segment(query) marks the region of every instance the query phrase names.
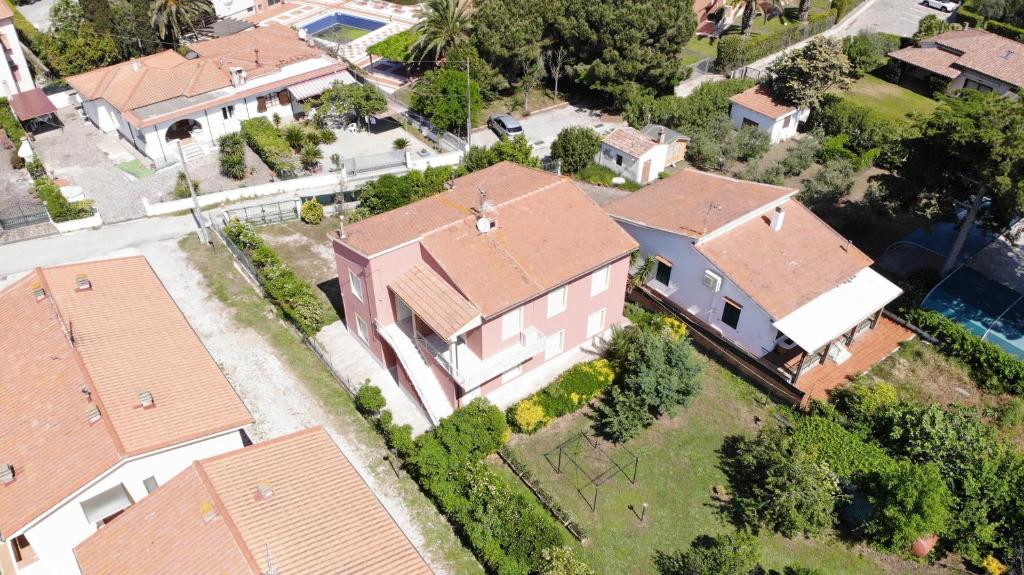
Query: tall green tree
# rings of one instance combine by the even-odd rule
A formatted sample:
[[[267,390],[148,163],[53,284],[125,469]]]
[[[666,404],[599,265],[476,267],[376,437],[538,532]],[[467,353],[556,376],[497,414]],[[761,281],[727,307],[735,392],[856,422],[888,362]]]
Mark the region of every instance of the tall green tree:
[[[426,116],[436,129],[457,133],[464,133],[467,119],[467,78],[465,73],[456,69],[442,68],[426,73],[413,87],[412,108]],[[475,81],[469,81],[469,107],[474,126],[482,108],[482,101],[479,88]]]
[[[754,18],[759,14],[763,15],[767,21],[767,13],[758,0],[729,0],[728,4],[736,10],[740,10],[741,14],[741,21],[740,26],[741,34],[746,37],[750,36],[752,29]]]
[[[594,161],[596,156],[600,150],[602,139],[593,128],[585,126],[570,126],[561,130],[551,145],[551,157],[562,161],[562,171],[569,173],[575,173]]]
[[[387,110],[387,99],[374,85],[360,83],[352,84],[336,83],[322,93],[317,102],[316,121],[321,124],[328,119],[352,114],[356,116],[359,123],[364,123],[368,115],[379,113]]]
[[[867,489],[873,509],[872,517],[862,526],[865,533],[876,542],[894,551],[906,551],[913,541],[919,538],[944,532],[950,517],[950,507],[952,499],[937,465],[933,464],[917,464],[904,460],[897,463],[892,469],[879,472],[869,479]]]
[[[669,554],[659,554],[655,560],[660,575],[748,575],[756,569],[760,560],[761,548],[757,538],[746,532],[740,531],[719,535],[714,537],[703,535],[695,539],[688,550]]]
[[[108,33],[113,31],[115,27],[115,23],[112,9],[108,0],[79,0],[80,5],[85,19],[92,24],[94,29],[98,32],[103,33]]]
[[[840,40],[817,35],[804,46],[788,52],[777,59],[770,65],[768,84],[775,98],[799,108],[809,108],[816,105],[825,94],[832,90],[845,90],[852,86],[854,69],[844,51]]]
[[[62,77],[82,73],[120,61],[120,52],[118,44],[109,34],[102,34],[94,30],[91,23],[83,22],[74,28],[55,29],[39,37],[38,48],[41,56],[55,73]]]
[[[114,4],[113,8],[116,21],[120,23],[118,29],[123,32],[128,32],[128,38],[124,45],[125,57],[134,57],[152,54],[160,51],[163,47],[156,29],[152,24],[149,3],[144,1],[131,1]]]
[[[449,50],[466,40],[472,27],[472,0],[427,0],[422,8],[423,18],[412,29],[418,36],[411,49],[419,58],[441,60],[446,56]]]
[[[176,43],[180,43],[184,35],[196,33],[208,19],[215,17],[215,9],[210,0],[152,0],[150,5],[151,15],[151,23],[157,30],[161,37],[170,39]]]
[[[549,42],[549,24],[553,15],[557,13],[561,1],[541,2],[533,0],[480,0],[473,16],[474,24],[472,43],[483,57],[497,68],[509,83],[517,83],[523,72],[521,62],[532,62],[541,56],[543,47]]]

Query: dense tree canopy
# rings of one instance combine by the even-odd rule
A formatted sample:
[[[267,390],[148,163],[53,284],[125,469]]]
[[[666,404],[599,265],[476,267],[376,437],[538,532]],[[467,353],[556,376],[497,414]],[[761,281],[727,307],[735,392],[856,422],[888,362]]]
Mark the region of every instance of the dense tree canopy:
[[[804,46],[787,52],[774,61],[768,69],[769,75],[768,84],[776,98],[791,105],[803,108],[813,107],[830,89],[847,89],[852,83],[853,68],[843,49],[842,41],[818,35]]]
[[[671,554],[662,554],[656,557],[656,562],[660,575],[750,575],[760,562],[761,548],[755,536],[743,531],[723,534],[715,537],[705,535],[697,538],[692,542],[689,549]]]
[[[465,72],[452,68],[441,68],[425,74],[415,85],[413,91],[412,108],[425,115],[436,129],[457,133],[464,133],[467,119],[467,78]],[[482,108],[482,101],[479,86],[475,81],[470,81],[471,108],[474,124]]]

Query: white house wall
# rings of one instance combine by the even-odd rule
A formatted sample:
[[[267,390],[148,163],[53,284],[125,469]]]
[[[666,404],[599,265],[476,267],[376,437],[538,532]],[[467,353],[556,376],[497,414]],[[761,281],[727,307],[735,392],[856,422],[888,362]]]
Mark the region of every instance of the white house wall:
[[[49,513],[41,520],[27,529],[11,535],[25,534],[38,560],[18,570],[18,575],[64,575],[81,573],[72,549],[96,531],[96,527],[88,522],[80,503],[122,483],[136,504],[148,494],[142,482],[149,477],[155,477],[158,485],[162,485],[197,460],[207,458],[243,447],[240,433],[235,430],[229,432],[141,457],[123,463]],[[4,545],[10,548],[10,537],[5,537]]]
[[[797,132],[799,122],[796,111],[785,117],[776,119],[732,103],[730,113],[731,121],[734,128],[741,129],[744,120],[748,119],[757,124],[760,130],[769,134],[771,144],[775,144],[794,136]],[[786,117],[791,117],[789,126],[784,127]]]
[[[690,238],[619,221],[620,225],[640,244],[640,251],[645,256],[660,256],[673,263],[669,286],[664,286],[654,279],[647,285],[667,295],[674,302],[688,311],[755,356],[762,357],[773,349],[777,331],[772,325],[772,318],[746,294],[696,250]],[[735,330],[721,321],[725,298],[729,298],[743,307]],[[702,284],[706,269],[723,278],[721,288],[716,294]]]
[[[0,95],[7,97],[15,93],[31,90],[34,86],[30,71],[23,53],[12,19],[6,19],[0,25],[0,32],[4,37],[11,48],[10,54],[5,57],[0,68]],[[8,59],[18,67],[20,79],[15,79]]]
[[[216,14],[219,18],[240,17],[247,15],[255,10],[255,0],[214,0],[212,1]]]
[[[610,169],[617,174],[631,181],[645,184],[657,179],[659,173],[665,170],[668,150],[668,145],[657,145],[638,158],[629,155],[608,144],[603,144],[597,158],[597,163]],[[648,160],[652,163],[647,181],[641,181],[643,166]],[[620,166],[616,163],[616,155],[622,155],[624,163]]]

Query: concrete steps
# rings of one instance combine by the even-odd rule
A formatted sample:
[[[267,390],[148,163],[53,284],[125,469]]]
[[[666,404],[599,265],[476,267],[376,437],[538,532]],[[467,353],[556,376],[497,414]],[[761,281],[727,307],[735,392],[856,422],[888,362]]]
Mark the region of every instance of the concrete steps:
[[[396,323],[388,326],[378,326],[379,332],[392,347],[406,372],[409,376],[413,386],[423,403],[432,424],[436,425],[441,419],[451,414],[454,410],[432,368],[420,352],[415,343]]]

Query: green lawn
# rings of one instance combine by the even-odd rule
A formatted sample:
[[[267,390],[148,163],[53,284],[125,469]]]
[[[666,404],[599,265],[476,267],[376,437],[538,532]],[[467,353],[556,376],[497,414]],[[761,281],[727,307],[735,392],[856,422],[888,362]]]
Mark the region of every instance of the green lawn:
[[[511,442],[518,456],[589,534],[589,541],[579,551],[597,573],[636,574],[657,573],[652,560],[657,552],[672,552],[686,547],[697,535],[718,533],[731,528],[712,495],[712,487],[726,484],[725,476],[718,467],[718,450],[727,435],[756,433],[756,418],[769,422],[777,409],[758,390],[707,359],[703,390],[690,406],[682,409],[676,417],[662,420],[627,446],[639,456],[637,483],[633,484],[620,475],[600,488],[596,512],[592,512],[565,475],[557,475],[544,454],[578,431],[589,428],[591,422],[584,413],[560,419],[534,436],[516,435]],[[834,540],[789,539],[762,532],[763,566],[773,570],[795,563],[816,568],[831,575],[883,573],[918,574],[947,573],[939,568],[924,566],[882,554],[862,545],[853,546]],[[644,502],[649,504],[646,520],[642,525],[628,506],[639,508]]]
[[[937,101],[882,79],[870,74],[867,74],[855,82],[849,91],[845,92],[843,97],[855,103],[867,106],[871,108],[881,115],[896,120],[905,120],[913,114],[930,115],[939,104]]]

